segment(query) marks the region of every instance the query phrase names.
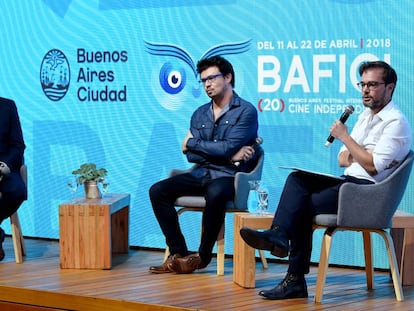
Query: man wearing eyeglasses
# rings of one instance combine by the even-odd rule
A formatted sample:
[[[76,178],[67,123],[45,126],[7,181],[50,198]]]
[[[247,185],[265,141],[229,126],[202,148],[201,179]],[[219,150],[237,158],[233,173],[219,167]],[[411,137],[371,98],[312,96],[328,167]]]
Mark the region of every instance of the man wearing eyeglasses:
[[[252,104],[240,98],[233,89],[235,85],[235,76],[232,64],[221,56],[215,56],[198,61],[197,70],[200,76],[200,82],[203,86],[206,93],[211,100],[197,109],[192,115],[189,129],[182,143],[182,150],[189,162],[197,164],[191,172],[171,177],[156,183],[150,188],[149,193],[155,215],[164,235],[171,254],[162,265],[149,267],[151,273],[191,273],[195,270],[205,268],[211,261],[213,248],[224,219],[226,202],[234,199],[235,192],[234,185],[234,177],[237,171],[248,172],[254,167],[256,161],[254,145],[257,136],[258,124],[257,110]],[[174,203],[178,197],[185,195],[205,195],[206,205],[203,214],[203,229],[198,254],[189,254],[186,243],[180,228]]]
[[[265,231],[259,231],[248,228],[241,228],[240,233],[245,242],[253,248],[267,250],[277,257],[284,257],[289,256],[289,264],[287,273],[284,279],[272,289],[259,291],[259,295],[269,299],[308,298],[307,286],[304,275],[309,273],[310,260],[312,247],[312,219],[317,214],[337,214],[338,194],[340,185],[346,182],[361,184],[367,184],[380,182],[392,173],[409,152],[411,144],[411,130],[407,119],[392,100],[392,96],[396,86],[397,76],[393,68],[383,61],[364,62],[359,69],[361,80],[358,85],[362,93],[362,100],[366,109],[359,117],[350,135],[347,126],[338,120],[333,123],[330,129],[331,135],[340,140],[343,144],[339,151],[338,160],[340,166],[345,167],[343,180],[319,178],[315,175],[309,175],[298,172],[291,173],[286,180],[273,221],[271,228]]]
[[[9,217],[17,210],[20,205],[26,198],[26,188],[20,174],[20,170],[23,160],[23,155],[25,148],[20,121],[15,103],[11,100],[4,98],[0,98],[0,223],[5,219]],[[5,236],[4,231],[0,227],[0,260],[4,260],[5,254],[2,246]]]

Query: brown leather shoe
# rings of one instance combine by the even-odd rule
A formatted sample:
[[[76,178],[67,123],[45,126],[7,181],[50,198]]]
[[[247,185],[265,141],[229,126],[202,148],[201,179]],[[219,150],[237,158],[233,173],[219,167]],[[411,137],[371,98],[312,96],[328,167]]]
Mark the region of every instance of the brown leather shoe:
[[[172,260],[168,265],[168,268],[178,274],[189,274],[196,270],[197,269],[202,269],[206,267],[207,265],[201,258],[198,254],[193,254],[183,257],[179,258],[177,257]]]
[[[170,273],[174,271],[169,268],[170,263],[175,259],[173,258],[177,258],[182,257],[178,254],[173,254],[175,255],[169,255],[166,260],[162,265],[156,266],[152,266],[149,268],[149,272],[156,274]]]

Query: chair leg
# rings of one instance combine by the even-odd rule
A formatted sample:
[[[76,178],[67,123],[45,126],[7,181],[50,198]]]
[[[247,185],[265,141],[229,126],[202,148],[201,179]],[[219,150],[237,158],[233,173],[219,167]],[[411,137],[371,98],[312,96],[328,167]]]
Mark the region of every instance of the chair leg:
[[[224,239],[225,223],[223,223],[217,238],[217,275],[221,276],[224,275],[224,262],[225,258],[224,251]]]
[[[329,259],[331,246],[333,235],[336,229],[334,228],[327,228],[324,233],[321,248],[320,258],[318,268],[317,281],[315,289],[315,294],[314,301],[319,304],[322,300],[324,284],[325,284],[326,276],[329,263]]]
[[[258,250],[261,260],[263,268],[263,269],[267,269],[268,267],[267,259],[266,258],[263,250]]]
[[[370,232],[366,231],[362,231],[364,248],[365,266],[366,276],[367,288],[370,290],[374,288],[374,280],[373,282],[374,274],[374,270],[372,260],[372,248],[371,237]]]
[[[389,259],[391,272],[396,298],[399,301],[403,301],[404,299],[401,282],[400,275],[398,270],[398,266],[396,258],[394,245],[391,236],[387,231],[383,230],[382,230],[375,231],[382,236],[386,245],[387,252]]]
[[[23,258],[26,254],[25,248],[24,241],[19,220],[18,216],[17,211],[15,213],[10,216],[10,221],[12,232],[12,236],[14,248],[15,258],[16,263],[21,263],[23,262]]]

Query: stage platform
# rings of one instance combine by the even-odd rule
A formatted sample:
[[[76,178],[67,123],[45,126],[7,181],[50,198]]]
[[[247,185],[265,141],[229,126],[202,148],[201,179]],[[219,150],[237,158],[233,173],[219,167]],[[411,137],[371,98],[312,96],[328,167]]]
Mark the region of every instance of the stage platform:
[[[173,274],[153,275],[148,273],[148,266],[160,263],[164,255],[161,250],[131,249],[127,255],[116,255],[113,259],[113,270],[93,270],[59,269],[59,241],[25,238],[27,254],[22,264],[15,264],[11,238],[7,236],[4,245],[7,257],[0,264],[0,311],[17,310],[23,311],[76,310],[98,311],[109,310],[119,311],[132,310],[235,310],[239,311],[258,310],[339,310],[374,310],[378,311],[399,310],[414,310],[414,286],[404,287],[405,300],[401,303],[396,301],[391,280],[387,271],[375,272],[375,289],[367,292],[364,271],[359,269],[339,268],[329,268],[322,305],[313,303],[317,267],[312,267],[311,272],[307,277],[309,298],[278,301],[264,300],[257,294],[259,290],[271,288],[282,279],[287,268],[285,263],[269,262],[269,269],[263,270],[259,261],[256,266],[256,289],[244,289],[233,283],[232,278],[233,267],[231,257],[225,260],[225,276],[217,276],[215,259],[206,269],[187,275],[177,275]]]

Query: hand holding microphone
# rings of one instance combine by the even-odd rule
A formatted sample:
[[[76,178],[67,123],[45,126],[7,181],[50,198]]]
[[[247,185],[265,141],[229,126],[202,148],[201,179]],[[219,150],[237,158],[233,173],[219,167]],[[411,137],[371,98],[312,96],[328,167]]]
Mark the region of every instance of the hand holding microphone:
[[[339,121],[345,124],[345,123],[349,117],[354,111],[354,107],[351,105],[350,105],[346,107],[344,111],[340,117]],[[331,135],[329,135],[325,144],[326,147],[329,147],[334,140],[336,138]]]
[[[241,165],[242,163],[247,161],[249,159],[250,155],[244,152],[244,154],[242,154],[243,159],[242,160],[233,162],[233,165],[237,166],[237,167]],[[263,143],[263,138],[261,137],[257,137],[255,140],[255,141],[250,147],[254,149],[254,148]],[[243,152],[243,151],[245,147],[243,147],[237,152]]]

